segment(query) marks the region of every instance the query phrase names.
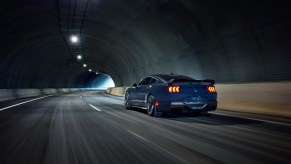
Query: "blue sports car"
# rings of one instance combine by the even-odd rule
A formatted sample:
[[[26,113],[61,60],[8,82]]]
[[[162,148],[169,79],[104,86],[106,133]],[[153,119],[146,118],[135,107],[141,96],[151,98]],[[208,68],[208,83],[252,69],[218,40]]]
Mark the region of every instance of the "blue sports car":
[[[157,117],[161,116],[163,112],[168,112],[174,110],[178,110],[184,112],[205,112],[212,111],[216,110],[217,106],[217,93],[214,86],[215,82],[214,80],[198,80],[185,76],[181,75],[169,74],[156,74],[154,75],[150,75],[141,80],[138,84],[133,84],[133,86],[127,89],[125,95],[125,108],[130,109],[133,107],[137,107],[147,109],[148,115]]]

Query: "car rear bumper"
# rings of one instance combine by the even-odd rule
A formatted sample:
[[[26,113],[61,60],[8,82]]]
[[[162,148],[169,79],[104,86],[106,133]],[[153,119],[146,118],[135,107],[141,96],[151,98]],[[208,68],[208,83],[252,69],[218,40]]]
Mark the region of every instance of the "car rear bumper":
[[[162,107],[162,106],[157,110],[161,111],[165,111],[164,112],[178,109],[179,110],[189,112],[206,111],[213,111],[217,109],[217,101],[205,102],[180,102],[176,101],[178,102],[170,102],[170,104],[166,105]]]

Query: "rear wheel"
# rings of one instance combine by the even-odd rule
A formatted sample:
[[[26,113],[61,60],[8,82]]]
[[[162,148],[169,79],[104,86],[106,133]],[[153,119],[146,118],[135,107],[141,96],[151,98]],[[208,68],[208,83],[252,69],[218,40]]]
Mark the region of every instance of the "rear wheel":
[[[132,107],[130,99],[130,97],[129,93],[126,93],[125,96],[124,105],[125,103],[125,109],[131,109]]]
[[[150,116],[159,117],[162,115],[162,112],[157,112],[156,105],[156,101],[153,95],[150,95],[147,100],[147,109],[148,113]]]
[[[208,114],[208,111],[204,111],[199,114]]]

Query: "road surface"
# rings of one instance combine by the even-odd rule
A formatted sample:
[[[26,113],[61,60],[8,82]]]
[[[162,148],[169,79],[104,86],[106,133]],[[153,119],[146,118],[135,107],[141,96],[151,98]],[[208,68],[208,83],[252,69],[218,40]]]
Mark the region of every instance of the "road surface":
[[[208,163],[253,163],[291,163],[291,125],[286,118],[284,121],[263,117],[252,117],[246,114],[224,112],[219,110],[208,114],[199,115],[170,113],[160,118],[149,117],[143,109],[125,110],[123,106],[123,99],[98,92],[91,91],[57,95],[38,99],[21,99],[0,103],[0,164],[69,164],[130,163],[195,163],[199,164]]]

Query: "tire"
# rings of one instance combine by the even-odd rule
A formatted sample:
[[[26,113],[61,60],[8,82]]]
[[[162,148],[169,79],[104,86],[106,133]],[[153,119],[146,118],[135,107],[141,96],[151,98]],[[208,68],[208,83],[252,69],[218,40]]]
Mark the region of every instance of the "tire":
[[[130,99],[130,94],[127,92],[125,95],[124,103],[125,107],[125,109],[129,109],[128,110],[132,108],[132,105]]]
[[[148,96],[147,103],[147,110],[149,115],[155,117],[159,117],[164,113],[160,112],[157,112],[155,102],[156,104],[156,101],[153,95],[149,95],[151,96]]]
[[[207,115],[208,113],[208,111],[200,111],[202,112],[198,112],[197,114],[202,115]]]
[[[204,112],[200,112],[200,114],[208,114],[208,111],[202,111]]]

